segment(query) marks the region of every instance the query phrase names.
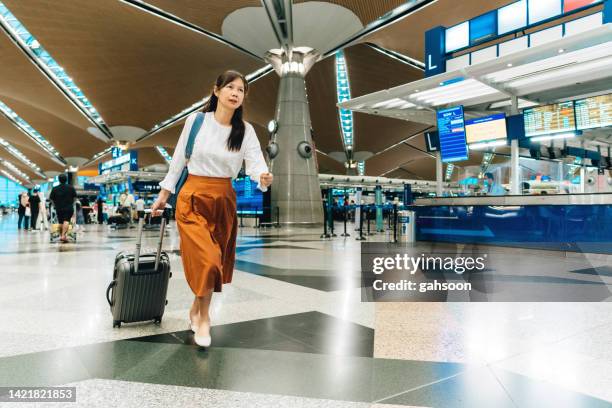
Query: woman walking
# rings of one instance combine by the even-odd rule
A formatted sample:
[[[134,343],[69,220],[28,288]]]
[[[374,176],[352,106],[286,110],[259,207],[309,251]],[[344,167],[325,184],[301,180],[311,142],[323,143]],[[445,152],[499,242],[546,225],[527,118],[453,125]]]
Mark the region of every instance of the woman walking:
[[[231,180],[237,176],[244,159],[246,174],[258,182],[258,187],[264,192],[272,182],[273,176],[269,172],[253,127],[242,120],[243,112],[242,104],[248,91],[248,84],[243,75],[235,71],[226,71],[218,77],[209,99],[203,109],[205,114],[203,123],[196,137],[190,161],[185,160],[185,149],[191,128],[196,117],[195,113],[188,117],[176,147],[168,173],[160,185],[162,189],[152,208],[154,215],[159,215],[163,210],[170,195],[175,193],[175,187],[183,168],[187,163],[189,175],[177,198],[175,215],[180,238],[181,255],[186,279],[195,296],[190,312],[190,324],[196,344],[205,348],[211,345],[209,307],[213,292],[221,292],[223,283],[231,283],[234,265],[237,228],[236,199]]]

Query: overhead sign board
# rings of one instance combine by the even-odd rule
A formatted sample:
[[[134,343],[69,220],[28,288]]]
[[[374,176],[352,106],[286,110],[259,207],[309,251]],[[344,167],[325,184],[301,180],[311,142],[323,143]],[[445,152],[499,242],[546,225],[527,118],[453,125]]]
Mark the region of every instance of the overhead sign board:
[[[109,161],[104,162],[99,164],[99,174],[106,174],[111,172],[122,171],[138,171],[138,166],[137,151],[132,150]]]

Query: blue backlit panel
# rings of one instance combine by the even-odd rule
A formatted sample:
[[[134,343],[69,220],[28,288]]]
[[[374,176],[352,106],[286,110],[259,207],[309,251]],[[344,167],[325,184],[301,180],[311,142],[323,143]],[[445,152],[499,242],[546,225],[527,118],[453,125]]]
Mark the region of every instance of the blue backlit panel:
[[[468,159],[468,151],[466,141],[463,106],[457,106],[437,111],[437,121],[442,162],[452,162],[466,160]]]
[[[491,39],[497,35],[497,11],[493,11],[470,20],[469,25],[469,30],[470,44],[476,44]]]
[[[346,63],[343,51],[338,51],[336,54],[336,79],[337,99],[339,103],[351,100],[350,85]],[[342,132],[344,145],[346,149],[352,149],[354,143],[353,130],[353,116],[352,111],[346,109],[340,108],[339,111],[340,126]]]

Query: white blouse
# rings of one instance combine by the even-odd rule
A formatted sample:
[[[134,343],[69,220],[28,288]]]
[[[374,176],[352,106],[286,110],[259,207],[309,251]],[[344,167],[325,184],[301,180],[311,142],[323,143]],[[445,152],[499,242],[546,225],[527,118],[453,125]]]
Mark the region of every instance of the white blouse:
[[[227,142],[232,126],[224,126],[217,122],[214,116],[214,112],[207,112],[200,130],[195,139],[192,155],[188,164],[188,173],[200,176],[235,178],[241,170],[243,159],[246,163],[245,172],[252,180],[257,182],[257,187],[264,192],[268,189],[260,185],[260,175],[269,171],[262,153],[259,141],[252,125],[245,121],[245,132],[243,142],[240,151],[228,151]],[[174,193],[176,184],[185,165],[186,161],[184,153],[191,127],[195,119],[196,113],[192,113],[187,119],[175,149],[166,177],[159,184],[162,188]]]

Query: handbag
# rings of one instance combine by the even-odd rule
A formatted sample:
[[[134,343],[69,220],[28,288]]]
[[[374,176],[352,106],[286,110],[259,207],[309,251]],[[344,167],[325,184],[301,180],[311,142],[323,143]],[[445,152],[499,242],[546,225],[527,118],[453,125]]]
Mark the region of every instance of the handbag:
[[[185,149],[185,157],[186,161],[179,178],[175,186],[175,193],[169,198],[168,203],[174,208],[176,208],[176,203],[178,195],[181,189],[185,183],[187,179],[188,175],[188,164],[193,151],[196,136],[200,130],[204,120],[204,113],[198,112],[192,125],[189,135],[187,143]]]
[[[27,217],[31,217],[31,208],[27,204],[25,211],[25,216]]]

